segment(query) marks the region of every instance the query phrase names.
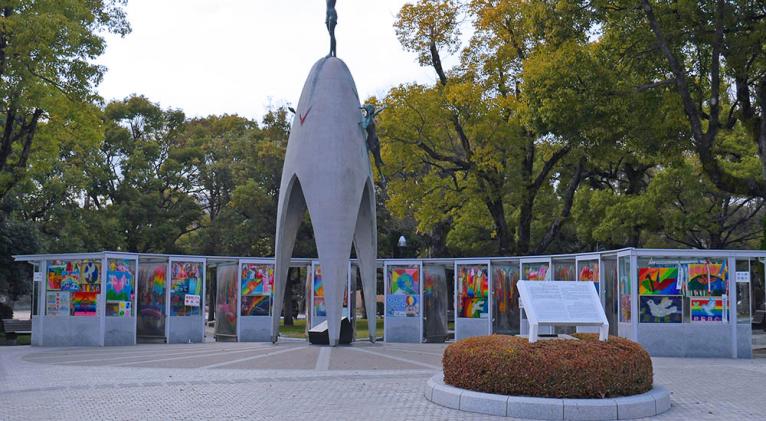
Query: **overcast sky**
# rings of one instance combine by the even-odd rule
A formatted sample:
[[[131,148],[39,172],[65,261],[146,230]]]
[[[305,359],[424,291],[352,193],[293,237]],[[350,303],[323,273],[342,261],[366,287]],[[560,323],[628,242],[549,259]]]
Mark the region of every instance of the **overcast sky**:
[[[329,38],[324,24],[326,1],[318,0],[129,0],[127,11],[133,32],[123,38],[108,36],[107,52],[97,61],[109,68],[98,91],[106,100],[121,99],[133,93],[143,94],[164,107],[180,108],[190,117],[229,113],[259,119],[270,105],[296,104],[303,84],[313,63],[329,52]],[[362,100],[372,95],[383,96],[390,87],[406,82],[435,82],[434,72],[417,64],[415,55],[403,51],[396,38],[392,24],[405,0],[339,0],[336,7],[339,17],[336,33],[338,57],[347,63],[355,79]]]

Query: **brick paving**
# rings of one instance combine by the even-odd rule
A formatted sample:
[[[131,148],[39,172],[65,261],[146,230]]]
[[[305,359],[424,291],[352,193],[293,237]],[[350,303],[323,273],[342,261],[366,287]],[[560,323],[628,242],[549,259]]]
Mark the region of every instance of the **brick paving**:
[[[95,419],[135,420],[150,419],[241,419],[256,420],[305,418],[310,419],[419,420],[424,419],[447,420],[502,419],[450,410],[428,402],[422,395],[426,380],[438,370],[444,345],[434,344],[411,345],[355,343],[352,347],[324,348],[309,345],[304,341],[286,341],[276,345],[252,343],[212,343],[189,345],[141,345],[133,347],[92,348],[56,348],[0,347],[0,420],[72,420]],[[667,386],[672,392],[672,410],[654,420],[766,420],[766,359],[740,360],[654,358],[655,382]]]

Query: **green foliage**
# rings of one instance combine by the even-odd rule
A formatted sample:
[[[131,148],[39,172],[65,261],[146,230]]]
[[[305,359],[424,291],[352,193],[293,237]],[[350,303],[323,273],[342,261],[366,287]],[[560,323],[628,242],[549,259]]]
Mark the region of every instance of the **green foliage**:
[[[31,282],[31,267],[26,263],[16,263],[11,256],[17,254],[33,254],[39,251],[38,239],[28,228],[26,223],[8,219],[0,212],[0,295],[8,297],[12,300],[16,300],[20,296],[29,293]]]
[[[398,23],[395,28],[397,37],[405,49],[418,54],[418,60],[422,66],[432,63],[431,48],[446,49],[451,52],[456,52],[460,44],[459,17],[459,11],[456,2],[451,0],[421,0],[414,4],[405,4],[400,11],[398,17]]]
[[[130,30],[122,8],[124,0],[86,1],[82,0],[46,1],[14,0],[5,3],[0,11],[0,77],[3,81],[0,87],[0,200],[6,195],[12,187],[24,179],[30,166],[43,164],[34,160],[39,155],[57,156],[61,132],[82,131],[81,137],[68,138],[86,144],[93,139],[88,131],[95,124],[90,104],[97,99],[94,89],[101,79],[105,68],[94,63],[94,59],[103,53],[105,46],[102,34],[106,31],[124,35]]]
[[[650,185],[646,194],[648,202],[655,204],[654,215],[667,239],[682,245],[695,248],[723,249],[733,247],[758,248],[757,240],[762,236],[763,198],[738,198],[715,188],[709,179],[705,178],[698,163],[692,160],[686,160],[659,172]]]
[[[443,355],[444,382],[453,386],[486,393],[554,398],[600,398],[635,395],[651,390],[653,381],[652,362],[648,352],[638,344],[626,339],[612,336],[605,342],[599,341],[595,334],[576,334],[577,340],[554,340],[531,343],[525,338],[499,335],[475,337],[461,340],[448,346]]]
[[[758,2],[725,1],[714,4],[642,1],[651,8],[669,49],[686,70],[691,110],[645,8],[626,1],[420,0],[403,6],[394,27],[401,46],[437,74],[435,84],[402,84],[370,102],[388,106],[377,120],[384,165],[377,190],[379,256],[469,256],[569,252],[629,246],[755,247],[763,237],[766,130],[760,129],[766,100],[765,57],[766,12]],[[94,63],[104,49],[103,32],[129,33],[121,0],[12,1],[0,11],[0,206],[0,293],[21,295],[28,268],[11,264],[10,254],[110,250],[218,255],[272,255],[278,192],[292,116],[284,108],[272,109],[258,122],[234,114],[188,119],[180,109],[163,107],[138,94],[105,104],[94,93],[105,69]],[[317,255],[308,217],[299,232],[295,255]],[[714,81],[715,29],[724,28],[717,90]],[[441,58],[456,54],[458,65],[446,69]],[[400,251],[395,244],[403,234],[411,247]],[[718,93],[718,110],[711,99]]]
[[[643,0],[638,8],[636,2],[608,1],[594,3],[604,31],[604,39],[621,59],[615,62],[617,72],[634,76],[639,90],[672,93],[676,99],[673,111],[684,115],[684,130],[689,148],[696,154],[704,173],[717,188],[738,196],[766,197],[766,132],[762,125],[766,100],[766,56],[762,41],[766,36],[766,6],[761,2],[733,0],[713,2],[660,2]],[[749,153],[748,159],[723,153],[727,136],[743,129],[748,134],[743,143],[759,147]],[[749,163],[753,157],[759,161],[759,172],[746,174],[731,167]]]

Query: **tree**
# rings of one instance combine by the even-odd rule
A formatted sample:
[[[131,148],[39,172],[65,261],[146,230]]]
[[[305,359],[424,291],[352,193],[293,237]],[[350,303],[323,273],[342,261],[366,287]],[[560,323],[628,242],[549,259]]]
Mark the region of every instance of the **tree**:
[[[91,125],[93,121],[89,104],[97,99],[94,89],[101,79],[105,68],[94,63],[95,58],[103,53],[105,45],[102,35],[104,31],[125,35],[130,30],[123,11],[124,0],[87,1],[83,0],[53,1],[14,0],[5,2],[0,9],[0,78],[2,82],[0,86],[0,199],[6,196],[11,188],[25,178],[31,160],[37,152],[57,156],[58,142],[56,131]]]
[[[570,215],[575,192],[583,178],[584,164],[580,152],[565,160],[582,141],[573,131],[560,133],[528,117],[534,113],[534,100],[527,91],[527,67],[534,56],[540,61],[549,53],[586,40],[588,17],[573,8],[564,10],[521,1],[470,1],[465,5],[450,1],[421,1],[403,6],[395,25],[398,37],[405,48],[416,53],[421,64],[432,66],[438,78],[435,86],[404,85],[393,90],[386,99],[389,109],[381,118],[381,138],[392,143],[386,148],[389,161],[408,163],[388,170],[403,180],[415,178],[421,180],[417,187],[405,187],[413,192],[398,200],[401,184],[393,180],[391,206],[395,209],[403,209],[402,205],[415,206],[415,196],[426,198],[416,214],[421,232],[447,220],[453,226],[452,237],[485,239],[473,244],[473,249],[486,251],[488,240],[499,254],[541,252],[551,244]],[[538,195],[549,185],[557,186],[554,191],[561,201],[558,211],[544,232],[533,238],[534,209]],[[458,51],[462,9],[473,18],[474,33],[456,68],[448,71],[442,65],[441,53]],[[479,203],[486,209],[476,208]]]
[[[672,89],[680,99],[678,106],[685,114],[692,145],[704,172],[718,189],[740,196],[766,197],[766,123],[763,112],[766,105],[766,52],[763,48],[763,41],[766,37],[766,5],[762,2],[731,0],[717,0],[713,2],[673,2],[667,3],[642,0],[638,8],[634,2],[606,1],[600,7],[604,17],[605,34],[621,39],[627,54],[635,56],[631,64],[646,69],[644,87],[655,89]],[[748,157],[721,154],[722,136],[740,126],[747,132],[753,148],[752,156],[760,160],[760,171],[756,174],[745,175],[734,168]]]
[[[200,149],[181,137],[185,122],[185,115],[179,110],[169,109],[165,110],[141,96],[132,96],[124,100],[112,102],[105,109],[107,124],[105,138],[100,151],[100,158],[89,169],[88,175],[92,182],[87,191],[90,202],[97,209],[114,211],[118,219],[120,235],[125,239],[125,250],[135,252],[180,252],[179,239],[200,227],[201,206],[195,199],[195,182],[198,176],[198,166],[202,158]]]
[[[202,157],[199,163],[196,191],[197,199],[205,213],[195,238],[189,240],[195,252],[206,255],[223,254],[238,254],[245,251],[230,247],[231,239],[227,237],[227,228],[237,223],[231,219],[231,203],[237,183],[236,173],[243,166],[248,165],[252,160],[242,159],[247,156],[246,144],[253,141],[254,132],[259,128],[256,123],[237,115],[225,115],[193,119],[187,123],[181,135],[189,145],[193,145],[201,151]]]
[[[0,296],[9,297],[11,301],[15,301],[19,296],[30,293],[29,283],[30,268],[28,264],[14,262],[12,255],[17,254],[32,254],[37,252],[39,247],[38,240],[34,233],[26,227],[26,223],[8,219],[2,211],[0,217]]]
[[[719,190],[707,179],[703,175],[699,163],[694,160],[687,160],[665,169],[654,178],[646,196],[647,202],[652,205],[662,225],[661,232],[665,238],[682,246],[696,248],[725,249],[739,247],[753,248],[758,246],[756,241],[763,235],[761,221],[764,216],[764,198],[740,198]]]

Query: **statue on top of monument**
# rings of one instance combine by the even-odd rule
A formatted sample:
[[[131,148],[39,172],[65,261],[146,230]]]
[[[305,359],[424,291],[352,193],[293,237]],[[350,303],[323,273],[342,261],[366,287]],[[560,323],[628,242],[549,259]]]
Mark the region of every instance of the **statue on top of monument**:
[[[381,169],[383,163],[380,152],[380,143],[376,131],[376,126],[375,117],[381,113],[385,108],[385,106],[376,110],[376,105],[367,103],[362,108],[362,118],[361,125],[366,134],[366,141],[368,150],[373,154],[376,166],[381,177],[383,177]],[[384,178],[381,179],[385,182]]]
[[[338,18],[337,13],[335,9],[336,0],[326,0],[327,5],[326,20],[326,26],[330,35],[331,41],[330,53],[329,53],[328,57],[336,57],[336,47],[335,28],[337,24]]]

